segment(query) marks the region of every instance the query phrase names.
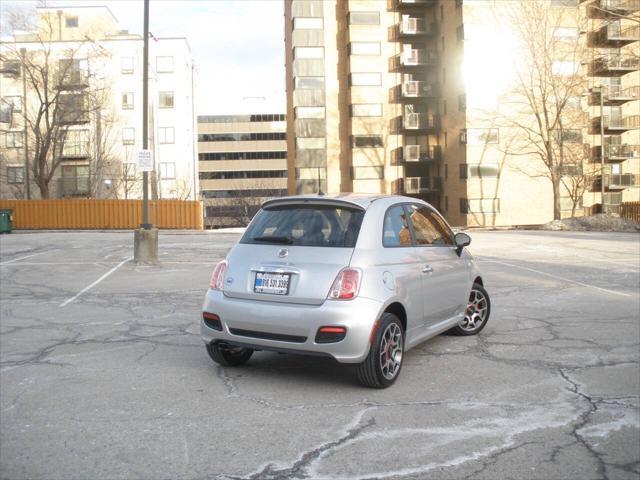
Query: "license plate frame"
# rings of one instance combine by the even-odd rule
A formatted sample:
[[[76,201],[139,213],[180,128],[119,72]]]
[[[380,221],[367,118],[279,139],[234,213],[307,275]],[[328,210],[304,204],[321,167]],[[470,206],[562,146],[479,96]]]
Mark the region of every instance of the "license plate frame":
[[[257,272],[254,281],[254,291],[255,293],[285,296],[289,294],[291,282],[291,273],[267,272]],[[277,284],[272,286],[271,283],[274,282],[278,283],[285,281],[285,285]],[[265,280],[267,281],[267,285],[264,284]]]

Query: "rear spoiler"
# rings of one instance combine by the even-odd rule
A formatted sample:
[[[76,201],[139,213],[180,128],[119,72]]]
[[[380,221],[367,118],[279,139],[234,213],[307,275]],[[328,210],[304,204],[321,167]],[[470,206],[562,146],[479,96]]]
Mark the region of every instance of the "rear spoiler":
[[[299,205],[303,206],[312,205],[331,206],[351,209],[354,210],[365,211],[365,208],[357,203],[346,200],[341,200],[333,198],[312,197],[308,198],[300,197],[293,197],[289,198],[285,197],[283,198],[277,198],[265,201],[262,205],[262,209],[267,209],[275,207],[291,205]]]

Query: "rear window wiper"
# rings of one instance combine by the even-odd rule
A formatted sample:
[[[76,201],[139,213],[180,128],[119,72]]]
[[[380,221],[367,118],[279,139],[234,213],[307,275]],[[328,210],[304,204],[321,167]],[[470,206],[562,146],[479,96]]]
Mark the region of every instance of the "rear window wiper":
[[[262,242],[269,242],[281,244],[285,244],[289,245],[293,244],[293,240],[291,238],[284,236],[259,236],[251,238],[253,241]]]

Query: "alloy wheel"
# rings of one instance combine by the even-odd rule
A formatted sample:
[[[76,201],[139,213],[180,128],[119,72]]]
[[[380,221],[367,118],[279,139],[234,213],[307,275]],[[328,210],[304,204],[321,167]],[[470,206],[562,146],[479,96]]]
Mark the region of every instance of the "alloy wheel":
[[[388,380],[392,380],[396,376],[400,369],[402,361],[403,351],[403,336],[401,327],[395,323],[390,323],[383,332],[380,343],[380,365],[383,376]]]

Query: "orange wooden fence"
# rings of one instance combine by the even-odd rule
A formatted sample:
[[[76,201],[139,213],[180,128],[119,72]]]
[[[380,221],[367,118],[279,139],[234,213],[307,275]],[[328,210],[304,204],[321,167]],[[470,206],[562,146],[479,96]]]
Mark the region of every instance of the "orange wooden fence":
[[[142,200],[117,200],[73,199],[71,200],[0,200],[0,209],[13,209],[13,229],[137,229],[142,221]],[[149,201],[149,220],[156,227],[166,229],[202,229],[202,206],[200,201],[161,200],[157,201]]]
[[[640,200],[635,202],[625,202],[621,204],[620,212],[620,216],[623,218],[630,219],[640,223]]]

